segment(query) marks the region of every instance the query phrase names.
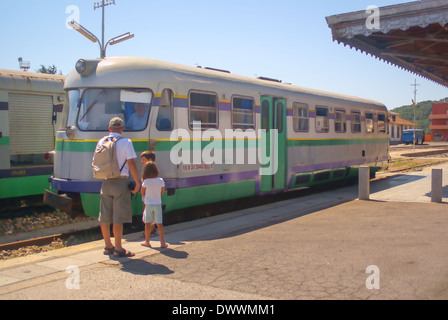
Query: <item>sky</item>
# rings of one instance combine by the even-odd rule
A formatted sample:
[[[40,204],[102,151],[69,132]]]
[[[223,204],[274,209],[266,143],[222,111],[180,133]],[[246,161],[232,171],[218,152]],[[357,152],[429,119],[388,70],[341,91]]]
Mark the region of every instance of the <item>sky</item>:
[[[372,5],[382,7],[411,1],[376,0],[220,0],[115,0],[115,5],[106,6],[105,41],[129,31],[134,34],[135,38],[107,48],[107,56],[138,56],[193,66],[197,65],[228,70],[235,74],[251,77],[263,76],[277,79],[303,87],[356,96],[383,102],[390,110],[403,105],[409,105],[414,97],[413,83],[417,79],[417,101],[436,100],[448,97],[447,88],[333,41],[325,16],[363,10]],[[42,65],[55,65],[65,76],[73,69],[77,60],[81,58],[98,58],[100,54],[99,45],[91,42],[65,24],[74,19],[101,39],[101,27],[102,13],[100,9],[94,10],[94,3],[100,0],[32,0],[12,1],[0,0],[0,26],[3,31],[0,40],[0,69],[19,70],[18,57],[31,62],[31,71],[36,71]]]

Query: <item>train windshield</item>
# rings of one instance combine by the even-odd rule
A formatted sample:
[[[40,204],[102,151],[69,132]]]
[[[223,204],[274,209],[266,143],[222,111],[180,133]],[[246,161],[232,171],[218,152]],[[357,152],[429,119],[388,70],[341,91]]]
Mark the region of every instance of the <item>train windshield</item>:
[[[79,94],[77,103],[71,101],[70,105],[71,109],[69,113],[73,119],[73,114],[77,114],[76,121],[77,126],[83,131],[108,131],[110,118],[119,117],[125,121],[125,131],[139,131],[143,130],[147,127],[152,98],[152,92],[144,89],[86,89],[80,96]],[[75,94],[69,98],[75,98]]]

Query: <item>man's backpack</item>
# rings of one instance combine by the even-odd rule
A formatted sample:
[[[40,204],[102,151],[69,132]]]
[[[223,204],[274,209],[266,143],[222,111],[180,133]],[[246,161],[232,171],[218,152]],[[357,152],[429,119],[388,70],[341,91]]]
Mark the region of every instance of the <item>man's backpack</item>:
[[[113,138],[115,137],[106,136],[101,145],[97,146],[94,153],[93,161],[92,162],[93,176],[95,179],[106,180],[104,179],[118,178],[121,176],[121,172],[125,165],[127,161],[127,159],[121,168],[121,170],[119,167],[116,150],[116,143],[124,137]]]

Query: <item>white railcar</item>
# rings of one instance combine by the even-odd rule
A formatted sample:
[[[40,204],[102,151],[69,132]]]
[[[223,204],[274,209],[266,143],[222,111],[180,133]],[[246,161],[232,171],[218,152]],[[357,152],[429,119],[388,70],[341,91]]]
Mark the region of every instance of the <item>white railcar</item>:
[[[113,57],[100,60],[79,60],[76,69],[68,76],[65,87],[67,97],[64,112],[65,120],[57,134],[54,176],[51,183],[57,193],[68,193],[74,196],[80,195],[86,215],[98,216],[100,182],[92,179],[91,160],[97,141],[107,133],[109,120],[116,115],[122,117],[126,124],[125,136],[131,139],[138,154],[146,150],[154,150],[161,177],[166,181],[168,191],[164,197],[165,212],[187,207],[233,199],[286,191],[356,177],[359,165],[370,165],[373,174],[388,162],[387,109],[383,104],[369,100],[303,88],[267,78],[254,79],[237,75],[221,70],[185,66],[143,58],[125,57]],[[134,214],[141,214],[141,200],[136,200]]]

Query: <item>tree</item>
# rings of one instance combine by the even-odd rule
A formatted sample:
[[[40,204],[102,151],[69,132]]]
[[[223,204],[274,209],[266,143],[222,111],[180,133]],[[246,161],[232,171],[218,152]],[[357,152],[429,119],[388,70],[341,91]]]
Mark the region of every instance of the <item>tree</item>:
[[[49,74],[57,74],[58,71],[56,66],[54,65],[46,67],[44,65],[40,65],[42,66],[35,72]],[[62,71],[59,71],[59,75],[62,75]]]

